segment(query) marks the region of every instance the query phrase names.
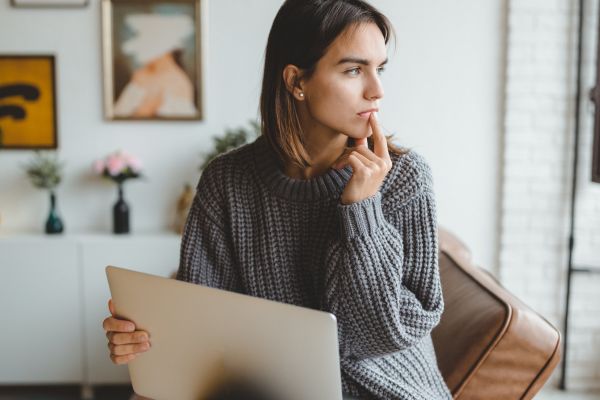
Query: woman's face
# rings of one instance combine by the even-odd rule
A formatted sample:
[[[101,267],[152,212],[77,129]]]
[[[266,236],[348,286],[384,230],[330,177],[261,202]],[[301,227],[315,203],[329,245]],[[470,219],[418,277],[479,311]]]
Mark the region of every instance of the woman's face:
[[[373,23],[363,23],[355,29],[347,29],[334,40],[323,57],[317,63],[314,74],[307,80],[302,83],[309,123],[333,132],[340,133],[356,139],[368,137],[372,134],[368,120],[370,113],[365,111],[378,109],[380,100],[384,94],[380,76],[387,59],[387,51],[384,38],[379,28]]]

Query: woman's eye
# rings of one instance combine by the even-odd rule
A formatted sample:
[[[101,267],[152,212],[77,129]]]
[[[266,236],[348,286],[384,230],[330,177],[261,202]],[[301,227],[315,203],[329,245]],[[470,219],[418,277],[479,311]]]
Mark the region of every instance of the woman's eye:
[[[354,76],[358,75],[360,72],[360,68],[358,67],[354,68],[353,68],[346,71],[346,73]],[[379,74],[379,75],[385,71],[385,68],[383,67],[378,67],[377,70],[377,74]]]
[[[360,70],[360,68],[356,67],[358,68],[353,68],[349,70],[348,70],[345,72],[351,75],[358,75],[358,74]]]

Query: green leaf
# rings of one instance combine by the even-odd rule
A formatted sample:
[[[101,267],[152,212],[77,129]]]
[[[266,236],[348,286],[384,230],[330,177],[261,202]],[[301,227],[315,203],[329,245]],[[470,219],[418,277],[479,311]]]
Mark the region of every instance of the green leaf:
[[[53,190],[61,182],[64,163],[60,161],[55,153],[51,152],[47,152],[35,151],[34,157],[26,164],[23,167],[32,184],[37,188]]]
[[[260,135],[260,126],[258,122],[251,120],[249,122],[251,128],[240,127],[236,129],[226,129],[224,134],[220,137],[213,137],[214,147],[213,151],[205,155],[204,160],[199,169],[203,171],[214,158],[221,154],[239,147],[254,139]]]

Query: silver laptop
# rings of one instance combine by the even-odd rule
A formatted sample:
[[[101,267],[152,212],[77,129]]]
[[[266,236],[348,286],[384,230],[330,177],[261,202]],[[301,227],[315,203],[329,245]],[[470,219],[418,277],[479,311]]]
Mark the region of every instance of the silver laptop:
[[[243,399],[287,400],[342,400],[336,319],[333,314],[152,275],[108,265],[106,272],[117,316],[134,321],[138,329],[149,331],[152,346],[150,350],[140,355],[128,365],[133,388],[137,394],[157,400]]]

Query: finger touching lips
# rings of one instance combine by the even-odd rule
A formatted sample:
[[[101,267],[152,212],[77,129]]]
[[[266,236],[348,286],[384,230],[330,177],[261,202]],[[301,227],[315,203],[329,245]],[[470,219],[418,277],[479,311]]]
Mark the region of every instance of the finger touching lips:
[[[369,121],[373,131],[374,152],[377,156],[383,158],[389,158],[388,150],[387,141],[381,129],[378,121],[377,116],[373,115]]]
[[[367,138],[358,138],[360,139],[355,139],[355,147],[361,147],[359,146],[368,147],[368,143]]]

